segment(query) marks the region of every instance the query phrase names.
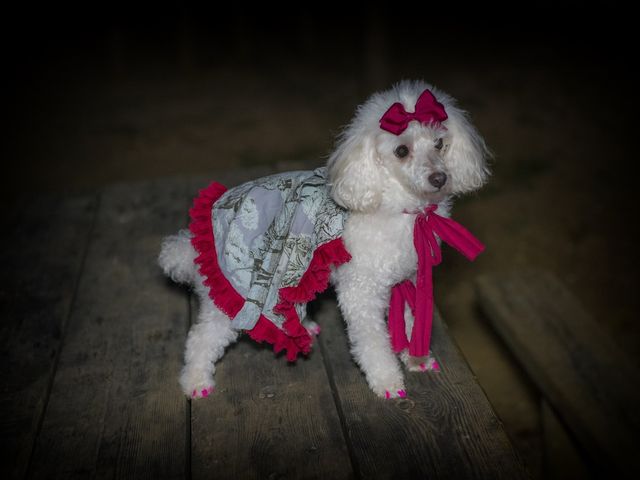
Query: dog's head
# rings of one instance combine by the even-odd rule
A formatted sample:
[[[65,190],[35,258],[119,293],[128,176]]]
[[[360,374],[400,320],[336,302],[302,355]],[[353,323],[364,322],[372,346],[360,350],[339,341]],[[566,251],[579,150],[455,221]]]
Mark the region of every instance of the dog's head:
[[[352,211],[367,212],[375,211],[383,205],[391,209],[405,209],[438,202],[451,195],[456,195],[476,190],[484,184],[489,173],[486,163],[488,152],[483,139],[469,121],[465,112],[457,107],[453,98],[423,82],[404,81],[387,91],[375,94],[365,103],[359,107],[352,122],[339,137],[337,145],[328,162],[329,181],[334,199],[338,204]]]

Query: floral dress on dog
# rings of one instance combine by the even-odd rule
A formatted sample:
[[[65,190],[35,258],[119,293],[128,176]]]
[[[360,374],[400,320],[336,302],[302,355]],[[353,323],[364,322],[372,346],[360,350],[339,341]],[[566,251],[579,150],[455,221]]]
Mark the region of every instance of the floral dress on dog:
[[[351,260],[341,238],[348,212],[330,199],[326,167],[311,171],[287,172],[252,181],[228,190],[221,184],[213,183],[199,193],[190,212],[192,243],[199,255],[196,260],[214,304],[230,317],[234,328],[246,331],[254,340],[272,343],[276,352],[286,351],[287,359],[293,362],[300,352],[306,354],[311,350],[312,337],[300,322],[306,316],[306,304],[327,288],[331,269]]]

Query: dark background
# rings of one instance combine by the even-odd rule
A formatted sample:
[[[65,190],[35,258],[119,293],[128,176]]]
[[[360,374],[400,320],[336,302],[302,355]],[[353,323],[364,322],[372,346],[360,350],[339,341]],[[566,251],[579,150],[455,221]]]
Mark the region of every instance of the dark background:
[[[385,88],[402,78],[423,78],[456,96],[472,114],[490,108],[491,92],[525,87],[528,100],[539,106],[549,105],[549,118],[556,99],[569,97],[601,132],[600,155],[581,159],[578,169],[587,161],[601,164],[602,183],[609,185],[630,179],[619,171],[636,167],[629,157],[610,159],[611,143],[603,132],[617,130],[616,145],[630,138],[635,110],[636,61],[630,47],[634,32],[630,14],[611,5],[596,10],[577,5],[514,5],[512,10],[431,4],[418,7],[357,3],[348,10],[338,3],[317,11],[274,11],[264,6],[247,8],[192,8],[176,5],[126,7],[101,3],[83,7],[29,7],[7,9],[2,27],[6,136],[3,148],[8,150],[4,191],[21,191],[24,180],[40,189],[86,189],[110,181],[184,172],[200,173],[221,160],[212,147],[195,154],[193,142],[182,146],[193,153],[178,163],[174,157],[143,161],[140,156],[123,160],[113,142],[129,143],[147,128],[124,116],[145,111],[159,123],[175,109],[189,110],[187,97],[210,104],[196,113],[202,117],[211,114],[220,123],[246,125],[248,108],[262,112],[261,122],[277,122],[281,134],[295,144],[299,129],[323,128],[305,146],[286,153],[258,144],[249,148],[232,147],[226,164],[250,163],[268,159],[312,157],[330,151],[333,136],[348,120],[353,108],[375,90]],[[281,118],[275,110],[286,111],[287,104],[328,120],[323,126]],[[499,160],[502,152],[496,141],[490,143]],[[545,135],[559,137],[564,132],[548,130]],[[213,131],[208,135],[212,143],[219,143]],[[205,131],[196,141],[207,141]],[[246,136],[235,141],[252,143]],[[494,119],[507,129],[504,119]],[[524,104],[521,115],[528,115]]]
[[[436,275],[436,300],[462,349],[512,436],[531,463],[536,461],[537,404],[508,355],[474,308],[473,279],[477,274],[540,267],[557,274],[637,365],[640,352],[636,271],[640,265],[637,244],[636,169],[637,53],[633,47],[637,28],[630,13],[611,3],[592,8],[576,5],[513,4],[512,8],[466,7],[457,3],[414,6],[397,2],[384,5],[356,4],[350,12],[342,5],[328,5],[321,11],[275,11],[265,7],[252,8],[120,7],[108,4],[86,7],[33,7],[5,10],[2,21],[3,102],[4,122],[2,197],[5,207],[19,210],[21,198],[45,192],[64,195],[86,194],[110,183],[177,175],[202,175],[212,178],[222,169],[266,166],[274,170],[311,168],[324,162],[337,134],[359,104],[373,92],[404,78],[422,78],[458,98],[494,152],[492,180],[480,193],[459,200],[453,214],[487,244],[488,250],[473,266],[450,253]]]

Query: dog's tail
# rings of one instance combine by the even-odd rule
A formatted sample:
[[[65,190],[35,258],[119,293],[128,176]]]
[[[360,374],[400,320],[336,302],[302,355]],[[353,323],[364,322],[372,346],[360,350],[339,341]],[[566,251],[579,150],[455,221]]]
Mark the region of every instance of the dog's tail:
[[[191,244],[191,235],[188,230],[184,229],[178,232],[178,234],[165,237],[162,243],[161,250],[158,259],[158,263],[166,275],[176,282],[190,284],[194,284],[195,279],[196,267],[194,261],[197,255],[196,251]]]

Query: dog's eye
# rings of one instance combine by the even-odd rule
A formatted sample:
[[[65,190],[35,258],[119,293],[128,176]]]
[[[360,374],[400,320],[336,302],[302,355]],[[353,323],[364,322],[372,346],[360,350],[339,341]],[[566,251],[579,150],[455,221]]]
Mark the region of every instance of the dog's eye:
[[[441,150],[443,146],[443,140],[442,138],[438,138],[435,142],[434,146],[437,150]]]
[[[394,154],[399,158],[405,158],[409,153],[409,148],[405,145],[400,145],[394,150]]]

